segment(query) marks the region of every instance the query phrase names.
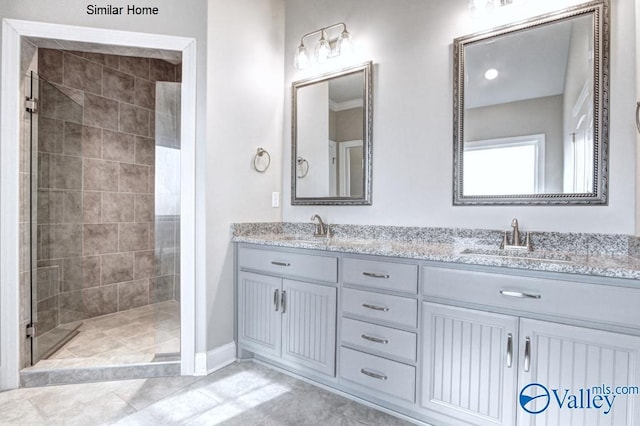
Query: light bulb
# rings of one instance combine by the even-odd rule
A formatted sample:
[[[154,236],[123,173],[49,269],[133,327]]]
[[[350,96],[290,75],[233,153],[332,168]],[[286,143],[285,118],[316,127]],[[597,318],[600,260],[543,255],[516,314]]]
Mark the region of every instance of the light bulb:
[[[351,35],[345,29],[342,33],[338,41],[338,53],[342,56],[352,56],[354,53],[354,47],[352,42]]]
[[[327,60],[330,53],[331,49],[329,42],[325,39],[323,31],[321,39],[316,47],[315,52],[316,61],[319,63],[325,63]]]
[[[309,64],[309,58],[306,51],[306,48],[302,43],[298,48],[296,53],[294,57],[294,67],[297,69],[301,70],[307,68]]]

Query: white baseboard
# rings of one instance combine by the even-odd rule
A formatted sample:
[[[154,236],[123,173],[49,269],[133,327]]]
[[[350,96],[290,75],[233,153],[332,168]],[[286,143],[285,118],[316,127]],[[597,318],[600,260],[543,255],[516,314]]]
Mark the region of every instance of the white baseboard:
[[[194,375],[199,376],[204,376],[212,373],[236,361],[236,342],[231,342],[227,344],[211,350],[206,353],[196,353],[195,360],[195,368]]]

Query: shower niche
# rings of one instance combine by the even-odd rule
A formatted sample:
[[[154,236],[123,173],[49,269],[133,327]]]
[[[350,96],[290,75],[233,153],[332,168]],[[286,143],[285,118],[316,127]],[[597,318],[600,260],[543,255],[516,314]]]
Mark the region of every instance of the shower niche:
[[[24,40],[23,59],[25,105],[21,146],[20,181],[21,198],[20,249],[21,326],[23,330],[21,365],[29,370],[139,364],[180,359],[180,168],[180,61],[52,48],[53,40],[45,47]]]

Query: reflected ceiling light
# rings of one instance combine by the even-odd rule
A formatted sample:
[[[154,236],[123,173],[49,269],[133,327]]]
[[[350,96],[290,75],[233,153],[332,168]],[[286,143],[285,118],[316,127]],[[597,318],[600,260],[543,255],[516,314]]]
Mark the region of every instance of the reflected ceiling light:
[[[320,38],[314,50],[314,55],[313,59],[318,63],[324,63],[329,59],[338,56],[348,56],[353,54],[354,50],[352,38],[344,23],[336,23],[336,24],[313,31],[302,36],[301,41],[294,58],[294,67],[297,69],[304,69],[308,67],[311,61],[304,42],[305,38],[313,35],[320,34]],[[331,38],[327,35],[333,30],[342,26],[342,32],[338,36]]]
[[[499,74],[498,70],[494,68],[490,68],[485,72],[484,77],[488,80],[494,80]]]

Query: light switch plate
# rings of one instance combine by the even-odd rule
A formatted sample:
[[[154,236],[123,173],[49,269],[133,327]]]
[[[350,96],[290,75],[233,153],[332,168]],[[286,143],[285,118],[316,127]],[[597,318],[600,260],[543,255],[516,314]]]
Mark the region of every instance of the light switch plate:
[[[279,207],[280,205],[280,196],[279,192],[272,192],[272,207],[275,208]]]

